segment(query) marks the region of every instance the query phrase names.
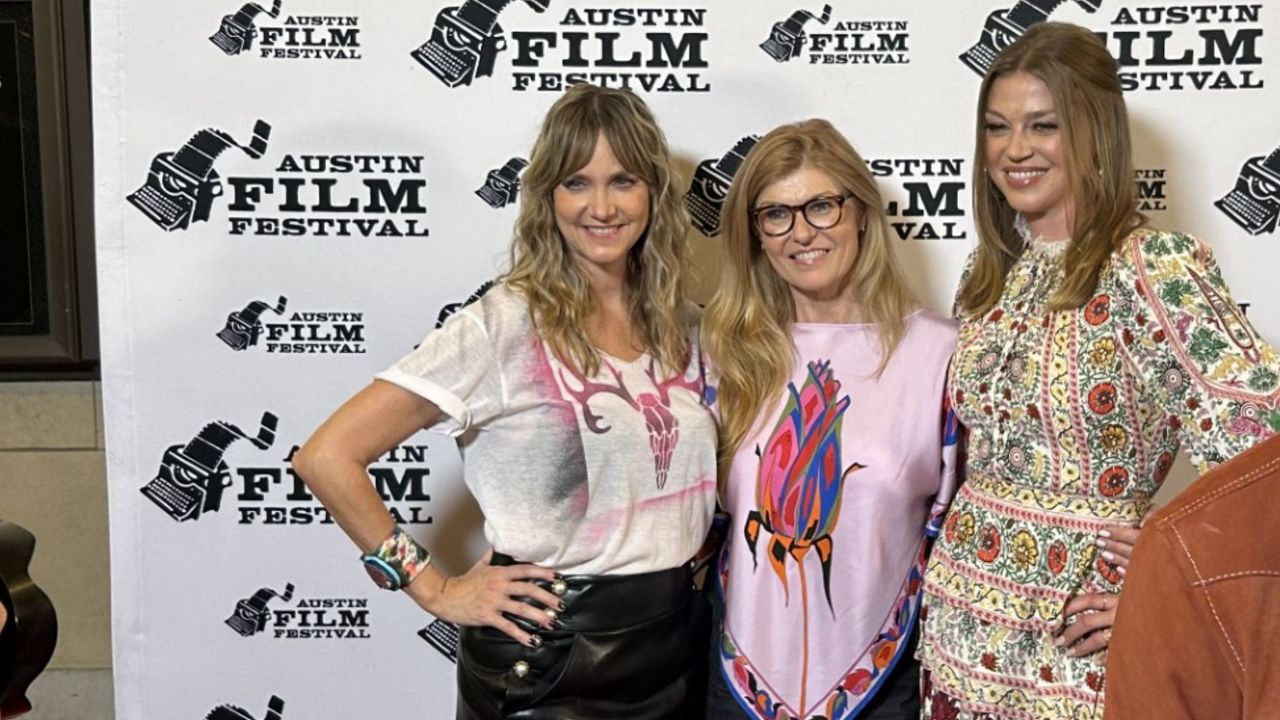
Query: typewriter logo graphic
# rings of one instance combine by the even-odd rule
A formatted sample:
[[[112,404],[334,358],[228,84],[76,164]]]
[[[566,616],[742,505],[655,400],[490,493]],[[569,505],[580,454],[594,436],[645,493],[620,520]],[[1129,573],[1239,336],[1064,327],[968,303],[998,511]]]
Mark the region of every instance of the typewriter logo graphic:
[[[484,283],[464,301],[446,304],[439,312],[435,328],[440,328],[446,320],[460,309],[477,301],[496,284],[493,280],[489,280]]]
[[[826,4],[820,17],[807,10],[798,10],[785,20],[774,23],[770,36],[759,47],[777,62],[786,62],[799,55],[803,48],[806,38],[803,28],[808,21],[817,19],[818,23],[824,25],[829,22],[832,9],[831,5]]]
[[[284,592],[280,593],[270,588],[261,588],[250,597],[242,599],[238,602],[233,614],[225,621],[228,626],[244,637],[250,637],[264,629],[271,615],[268,604],[273,599],[278,598],[287,603],[292,597],[294,589],[293,584],[286,584]]]
[[[253,2],[244,4],[238,12],[223,17],[219,30],[210,37],[210,41],[228,55],[236,55],[251,49],[258,31],[254,23],[258,15],[264,14],[272,18],[279,17],[281,10],[281,0],[274,0],[272,8],[268,10]]]
[[[1242,167],[1234,188],[1223,198],[1215,202],[1215,206],[1251,235],[1275,232],[1280,216],[1280,147],[1269,155],[1250,158]]]
[[[756,134],[741,138],[721,159],[712,158],[702,161],[697,167],[689,190],[685,196],[686,206],[690,213],[694,227],[709,238],[719,234],[721,223],[721,212],[734,176],[748,153],[760,139]]]
[[[417,634],[442,654],[446,659],[456,664],[460,631],[458,626],[447,621],[436,619],[423,629],[419,630]]]
[[[263,450],[270,448],[274,441],[277,424],[277,417],[269,412],[263,412],[258,435],[253,438],[234,425],[221,420],[208,424],[186,445],[178,444],[169,447],[164,453],[156,476],[140,490],[143,494],[176,521],[197,520],[203,513],[220,511],[222,494],[232,483],[228,466],[223,458],[227,449],[236,439],[245,438],[256,447]]]
[[[489,176],[484,179],[484,184],[476,191],[476,195],[486,202],[495,210],[511,205],[520,195],[520,172],[528,166],[530,161],[523,158],[512,158],[502,167],[489,170]]]
[[[258,720],[254,716],[238,706],[223,704],[206,714],[205,720]],[[261,720],[281,720],[285,702],[280,698],[273,695],[268,702],[267,712]]]
[[[224,328],[216,336],[235,351],[242,351],[256,344],[264,329],[260,316],[267,311],[282,315],[287,305],[287,297],[280,296],[274,308],[263,301],[255,300],[247,304],[244,309],[229,314]]]
[[[498,54],[506,49],[506,39],[502,28],[497,22],[497,16],[515,0],[466,0],[461,6],[447,7],[438,13],[429,39],[410,54],[448,87],[471,84],[474,79],[492,75],[495,60]],[[542,13],[548,8],[550,0],[524,0],[535,12]]]
[[[187,229],[192,222],[207,221],[214,197],[222,195],[221,181],[212,164],[222,152],[232,147],[238,148],[254,159],[261,157],[266,150],[271,127],[266,121],[258,120],[254,127],[252,140],[248,146],[241,145],[223,130],[210,128],[199,131],[177,152],[161,152],[152,161],[146,183],[126,199],[164,230]]]
[[[498,209],[514,203],[518,197],[520,172],[528,165],[528,161],[520,157],[513,157],[501,167],[489,171],[485,184],[474,193],[493,208]]]
[[[1031,27],[1047,20],[1051,13],[1068,0],[1020,0],[1014,6],[1005,10],[998,10],[989,14],[978,42],[960,56],[960,60],[980,76],[984,76],[999,52],[1019,38]],[[1101,5],[1101,0],[1072,0],[1088,13],[1095,13]]]

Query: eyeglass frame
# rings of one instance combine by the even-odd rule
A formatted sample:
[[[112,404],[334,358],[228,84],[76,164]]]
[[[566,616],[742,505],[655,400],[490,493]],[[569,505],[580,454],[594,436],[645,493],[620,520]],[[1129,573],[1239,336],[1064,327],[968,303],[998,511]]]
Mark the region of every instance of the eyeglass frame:
[[[836,226],[842,221],[845,202],[851,199],[856,199],[856,195],[850,191],[842,194],[823,195],[812,198],[804,203],[797,205],[774,203],[753,209],[749,212],[753,228],[762,235],[769,237],[781,237],[794,230],[797,214],[803,215],[806,222],[816,230],[826,230]],[[807,207],[818,201],[836,201],[839,212],[834,222],[826,226],[820,226],[813,223],[807,214]],[[790,212],[790,221],[786,229],[778,233],[768,233],[761,227],[760,214],[766,211],[784,208]]]

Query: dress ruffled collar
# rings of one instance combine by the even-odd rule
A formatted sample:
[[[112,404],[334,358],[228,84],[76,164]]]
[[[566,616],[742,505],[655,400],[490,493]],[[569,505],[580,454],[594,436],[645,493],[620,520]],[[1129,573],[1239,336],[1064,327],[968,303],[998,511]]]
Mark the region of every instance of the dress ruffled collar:
[[[1065,254],[1071,239],[1047,240],[1039,236],[1033,236],[1029,224],[1023,215],[1018,215],[1014,224],[1014,228],[1023,241],[1026,252],[1052,259],[1059,259]]]

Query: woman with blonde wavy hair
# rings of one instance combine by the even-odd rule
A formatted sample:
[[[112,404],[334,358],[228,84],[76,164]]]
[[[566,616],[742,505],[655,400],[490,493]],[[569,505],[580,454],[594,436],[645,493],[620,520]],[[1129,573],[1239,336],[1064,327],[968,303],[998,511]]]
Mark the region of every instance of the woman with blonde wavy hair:
[[[1280,430],[1280,355],[1254,332],[1228,292],[1209,247],[1189,234],[1152,230],[1135,207],[1129,125],[1116,62],[1093,31],[1048,21],[1035,26],[1002,51],[991,65],[979,92],[973,188],[979,242],[962,280],[956,306],[962,318],[948,392],[969,436],[964,483],[956,495],[927,569],[920,656],[925,680],[924,717],[938,720],[1004,718],[1102,718],[1108,685],[1105,653],[1121,592],[1129,546],[1182,445],[1202,472]]]
[[[403,589],[428,613],[463,626],[458,661],[458,718],[691,718],[701,713],[705,616],[692,590],[690,562],[706,536],[715,500],[715,423],[706,405],[694,309],[684,298],[686,220],[664,137],[644,103],[629,92],[577,84],[548,111],[525,172],[509,273],[476,301],[465,306],[324,423],[293,459],[299,474],[363,551],[365,567],[384,588]],[[428,552],[395,524],[370,484],[365,466],[424,426],[454,436],[463,455],[465,480],[480,506],[491,551],[463,575],[450,576],[431,564]]]
[[[726,255],[719,286],[704,317],[703,338],[716,378],[721,430],[719,452],[724,504],[734,528],[722,549],[718,574],[722,600],[708,699],[708,718],[918,718],[918,673],[912,651],[925,553],[953,488],[957,429],[944,403],[945,370],[955,339],[954,323],[916,306],[895,256],[895,239],[883,210],[884,202],[865,162],[830,122],[811,120],[773,129],[750,151],[732,184],[722,217]]]

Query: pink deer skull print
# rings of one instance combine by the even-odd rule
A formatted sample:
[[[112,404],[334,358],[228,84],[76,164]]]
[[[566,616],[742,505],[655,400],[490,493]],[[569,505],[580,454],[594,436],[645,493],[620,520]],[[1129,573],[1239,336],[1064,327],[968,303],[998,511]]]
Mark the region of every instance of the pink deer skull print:
[[[602,365],[613,378],[613,383],[590,381],[570,365],[566,368],[580,387],[576,390],[572,388],[564,370],[559,373],[563,386],[581,408],[584,422],[589,430],[597,435],[607,433],[612,427],[603,423],[603,416],[592,411],[590,401],[598,395],[605,394],[619,398],[644,418],[650,448],[653,453],[657,488],[662,489],[665,485],[674,452],[679,440],[679,429],[677,419],[671,410],[671,388],[683,388],[701,399],[704,388],[701,376],[686,380],[683,371],[677,371],[671,376],[662,380],[657,379],[656,359],[650,358],[645,373],[655,389],[634,394],[626,387],[622,373],[606,359],[602,359]],[[687,357],[682,366],[687,367]]]

